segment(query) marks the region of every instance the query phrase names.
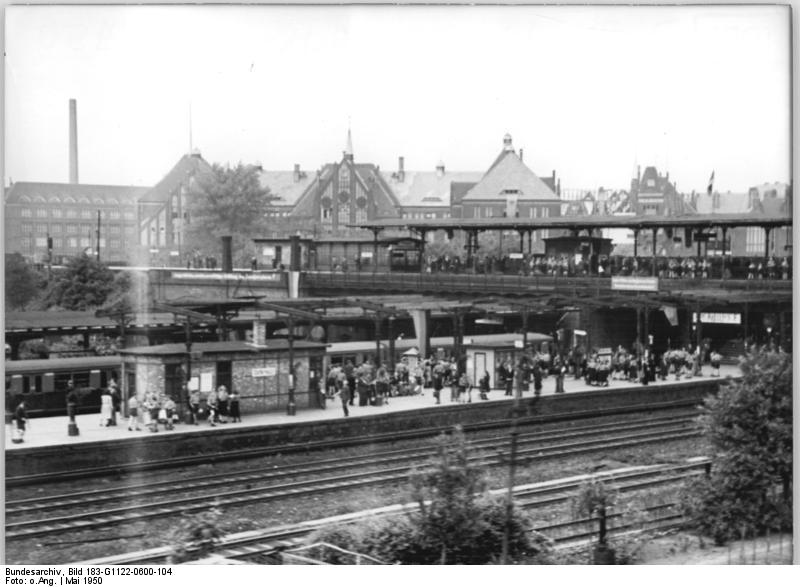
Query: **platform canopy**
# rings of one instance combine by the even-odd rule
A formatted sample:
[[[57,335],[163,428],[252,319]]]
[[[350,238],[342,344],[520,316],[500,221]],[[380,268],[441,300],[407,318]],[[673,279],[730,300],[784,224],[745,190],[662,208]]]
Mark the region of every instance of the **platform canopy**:
[[[541,218],[490,218],[468,219],[449,218],[445,219],[383,219],[351,225],[353,227],[377,231],[388,229],[403,229],[421,232],[436,230],[525,230],[548,229],[589,230],[605,228],[628,228],[638,230],[665,228],[730,228],[744,226],[755,226],[770,228],[793,225],[792,215],[736,214],[695,214],[693,215],[669,216],[641,215],[633,216],[560,216]]]

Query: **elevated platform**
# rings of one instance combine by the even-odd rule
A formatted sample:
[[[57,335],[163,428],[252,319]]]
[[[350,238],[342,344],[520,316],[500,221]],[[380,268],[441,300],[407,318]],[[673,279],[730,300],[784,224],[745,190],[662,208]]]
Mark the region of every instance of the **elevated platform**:
[[[262,446],[301,445],[314,441],[330,440],[333,448],[338,440],[370,433],[400,431],[434,426],[464,424],[508,417],[513,400],[500,390],[490,391],[489,400],[480,400],[477,390],[473,390],[470,403],[456,404],[449,401],[449,389],[442,390],[442,404],[434,405],[433,389],[425,389],[423,395],[391,398],[384,406],[350,406],[350,416],[345,418],[339,400],[329,401],[326,409],[308,409],[291,416],[280,413],[244,415],[242,423],[186,425],[178,423],[172,431],[129,431],[124,420],[114,427],[101,427],[99,413],[79,414],[76,418],[80,436],[68,437],[66,416],[30,420],[23,444],[12,444],[12,425],[6,425],[5,437],[6,477],[64,471],[77,468],[117,465]],[[609,387],[594,387],[572,378],[565,379],[565,394],[555,394],[555,377],[549,377],[543,381],[542,400],[537,407],[537,414],[546,415],[686,399],[698,399],[716,390],[720,382],[739,375],[739,367],[723,366],[720,377],[709,377],[710,369],[706,367],[704,376],[674,381],[674,377],[645,386],[624,381],[612,381]],[[530,391],[523,393],[523,405],[528,406],[534,394]]]

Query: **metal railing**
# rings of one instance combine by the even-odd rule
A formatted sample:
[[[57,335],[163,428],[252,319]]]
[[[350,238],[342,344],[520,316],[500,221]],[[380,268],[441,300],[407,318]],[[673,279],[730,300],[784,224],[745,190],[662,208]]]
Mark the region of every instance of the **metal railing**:
[[[572,277],[566,276],[489,274],[481,273],[404,273],[360,271],[351,272],[307,271],[303,275],[302,287],[312,290],[337,290],[394,292],[446,293],[523,294],[529,292],[566,291],[572,290],[584,292],[591,290],[602,292],[611,290],[611,277]],[[723,289],[729,291],[743,291],[792,292],[792,280],[745,280],[688,278],[684,279],[659,279],[660,290]]]

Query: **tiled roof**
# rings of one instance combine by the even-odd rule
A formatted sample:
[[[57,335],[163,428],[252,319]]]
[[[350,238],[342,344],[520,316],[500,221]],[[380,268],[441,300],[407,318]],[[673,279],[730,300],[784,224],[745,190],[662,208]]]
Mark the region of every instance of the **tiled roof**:
[[[396,196],[400,204],[405,207],[443,206],[448,208],[450,204],[451,183],[455,182],[459,184],[467,183],[471,186],[480,180],[482,174],[478,172],[446,172],[441,175],[435,171],[407,171],[403,182],[399,182],[397,177],[393,177],[391,173],[383,172],[381,174]]]
[[[189,180],[189,177],[207,174],[212,172],[211,166],[198,154],[185,154],[167,174],[164,178],[160,181],[143,196],[139,199],[141,203],[162,203],[167,201],[175,189],[184,182]]]
[[[276,198],[270,202],[270,205],[277,206],[294,206],[306,190],[316,179],[316,172],[302,172],[301,177],[295,182],[295,171],[262,171],[260,174],[260,182],[262,187],[269,188],[272,195]]]
[[[38,198],[43,198],[46,202],[57,199],[61,204],[66,197],[71,197],[77,201],[81,198],[87,198],[94,204],[96,199],[102,199],[106,204],[110,200],[115,200],[122,205],[135,205],[136,201],[148,191],[148,187],[55,183],[25,182],[16,182],[7,189],[5,195],[5,204],[19,204],[22,198],[26,197],[33,201]]]
[[[525,165],[513,151],[504,151],[499,159],[477,184],[464,196],[463,201],[486,200],[506,200],[505,190],[519,190],[518,201],[531,200],[559,200],[558,196],[534,173]]]

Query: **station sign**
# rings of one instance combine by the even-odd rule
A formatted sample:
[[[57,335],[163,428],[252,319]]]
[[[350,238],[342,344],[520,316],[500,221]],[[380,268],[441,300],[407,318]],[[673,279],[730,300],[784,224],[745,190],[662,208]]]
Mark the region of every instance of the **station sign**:
[[[611,290],[640,291],[656,292],[659,290],[658,277],[643,277],[621,276],[612,276]]]
[[[277,373],[277,367],[263,367],[261,368],[252,368],[251,374],[253,378],[274,377]]]
[[[524,257],[525,256],[521,253],[512,253],[508,256],[512,259],[523,259]]]
[[[702,323],[713,324],[741,324],[741,313],[734,313],[700,312],[700,320]]]

